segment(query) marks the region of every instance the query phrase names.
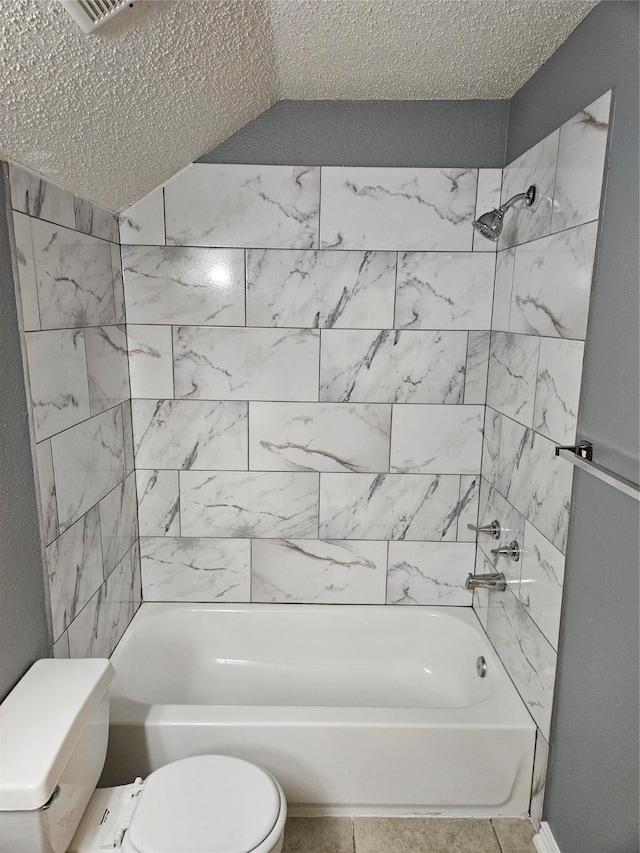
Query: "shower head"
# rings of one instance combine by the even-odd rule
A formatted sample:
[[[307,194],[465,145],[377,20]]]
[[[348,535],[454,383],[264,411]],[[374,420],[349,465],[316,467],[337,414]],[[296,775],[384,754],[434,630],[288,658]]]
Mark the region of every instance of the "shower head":
[[[502,230],[504,215],[513,204],[519,200],[524,199],[527,207],[531,206],[535,200],[536,192],[535,186],[531,185],[526,192],[515,195],[504,204],[499,207],[481,215],[478,219],[472,222],[473,228],[484,237],[495,242],[497,241]]]

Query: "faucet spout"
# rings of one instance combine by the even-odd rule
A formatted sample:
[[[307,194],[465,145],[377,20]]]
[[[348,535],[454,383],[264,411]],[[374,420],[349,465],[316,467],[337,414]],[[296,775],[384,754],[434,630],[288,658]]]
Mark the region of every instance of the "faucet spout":
[[[483,574],[476,575],[469,574],[465,582],[465,589],[472,591],[476,589],[486,589],[500,591],[504,591],[506,587],[506,581],[504,573],[499,572]]]

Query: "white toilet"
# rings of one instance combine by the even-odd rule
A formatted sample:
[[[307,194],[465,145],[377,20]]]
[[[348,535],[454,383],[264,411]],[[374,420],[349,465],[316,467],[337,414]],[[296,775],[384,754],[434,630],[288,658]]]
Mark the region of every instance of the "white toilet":
[[[0,850],[4,853],[102,853],[111,849],[123,853],[281,853],[287,804],[281,786],[266,770],[245,761],[222,755],[201,755],[175,761],[130,784],[113,788],[95,789],[105,760],[108,734],[108,688],[115,672],[108,660],[82,659],[74,660],[41,660],[35,663],[0,706]]]

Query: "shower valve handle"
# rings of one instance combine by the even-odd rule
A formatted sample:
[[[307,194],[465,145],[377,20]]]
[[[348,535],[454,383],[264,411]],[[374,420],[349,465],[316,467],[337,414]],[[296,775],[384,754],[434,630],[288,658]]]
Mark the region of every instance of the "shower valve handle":
[[[521,550],[519,544],[516,540],[514,540],[507,545],[499,547],[495,549],[491,549],[491,554],[495,557],[504,556],[509,557],[512,561],[516,562],[520,560]]]
[[[475,531],[477,533],[488,533],[493,539],[499,540],[501,533],[501,524],[496,520],[494,520],[485,526],[478,526],[471,524],[467,524],[467,529]]]

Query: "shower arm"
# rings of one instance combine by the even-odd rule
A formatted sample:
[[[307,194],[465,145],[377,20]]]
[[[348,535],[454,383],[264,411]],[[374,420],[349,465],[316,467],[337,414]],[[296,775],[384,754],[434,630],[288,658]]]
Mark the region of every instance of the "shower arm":
[[[514,196],[498,208],[500,212],[504,213],[518,201],[522,199],[526,200],[526,206],[528,207],[532,205],[535,199],[536,193],[535,185],[528,188],[526,192],[520,193]]]

